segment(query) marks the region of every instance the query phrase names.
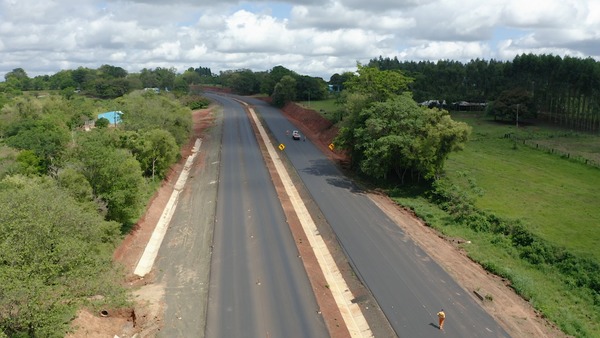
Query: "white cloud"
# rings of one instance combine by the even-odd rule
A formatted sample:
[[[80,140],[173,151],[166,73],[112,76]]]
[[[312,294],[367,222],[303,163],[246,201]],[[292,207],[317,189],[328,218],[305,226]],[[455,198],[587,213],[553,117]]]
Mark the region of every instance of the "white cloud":
[[[217,34],[216,48],[222,52],[250,52],[254,51],[271,52],[281,52],[286,49],[291,42],[293,43],[294,36],[288,34],[285,21],[281,22],[272,17],[264,15],[257,15],[243,10],[235,13],[225,20],[226,24],[224,31]]]
[[[568,1],[570,0],[561,1],[528,0],[529,1],[514,1],[506,2],[502,12],[503,20],[508,24],[520,27],[553,27],[566,25],[577,22],[579,16],[584,15],[583,11],[586,6],[584,2],[580,1]]]
[[[209,67],[215,72],[231,69],[248,68],[256,71],[269,69],[280,64],[301,74],[320,76],[328,80],[332,73],[355,69],[357,60],[364,63],[379,56],[419,61],[447,59],[465,62],[473,58],[510,60],[520,53],[540,53],[600,58],[600,1],[578,0],[428,0],[303,0],[256,1],[222,0],[214,1],[180,0],[167,2],[151,0],[52,0],[41,2],[34,0],[0,0],[0,79],[14,68],[23,68],[32,76],[55,73],[61,69],[83,67],[96,68],[103,64],[111,64],[135,73],[143,68],[174,67],[180,71],[197,66]]]
[[[469,60],[478,58],[483,59],[490,59],[491,52],[489,47],[485,44],[477,42],[450,42],[444,41],[442,42],[430,42],[408,48],[402,56],[402,59],[409,60],[415,57],[420,60],[428,60],[432,61],[445,60],[452,60],[464,62],[468,62]]]

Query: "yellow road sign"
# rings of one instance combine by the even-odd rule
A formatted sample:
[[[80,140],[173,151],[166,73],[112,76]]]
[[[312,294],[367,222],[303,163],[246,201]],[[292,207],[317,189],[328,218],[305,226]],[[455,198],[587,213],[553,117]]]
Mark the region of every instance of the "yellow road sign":
[[[328,146],[329,148],[329,149],[333,151],[334,149],[334,144],[332,143]]]
[[[277,147],[282,151],[285,149],[285,145],[283,144],[281,144]]]

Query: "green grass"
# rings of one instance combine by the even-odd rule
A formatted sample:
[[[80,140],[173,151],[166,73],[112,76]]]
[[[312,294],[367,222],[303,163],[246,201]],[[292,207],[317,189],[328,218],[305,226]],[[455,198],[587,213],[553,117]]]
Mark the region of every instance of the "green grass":
[[[587,255],[600,262],[600,250],[596,249],[600,241],[600,200],[597,195],[600,184],[600,169],[516,143],[500,136],[517,129],[511,126],[499,125],[479,119],[464,120],[473,126],[473,137],[463,152],[453,153],[447,161],[445,169],[451,179],[460,181],[458,173],[467,173],[485,193],[476,199],[476,206],[502,216],[524,220],[532,231],[555,245],[567,248],[575,253]],[[588,143],[600,143],[600,137],[587,137]],[[562,143],[565,148],[568,143]]]
[[[565,248],[575,254],[600,262],[600,252],[597,248],[600,241],[600,200],[597,195],[600,184],[600,169],[520,144],[504,137],[508,133],[516,134],[521,139],[556,141],[562,148],[571,153],[583,150],[590,156],[597,156],[600,137],[592,135],[584,135],[541,127],[520,127],[492,122],[472,115],[468,117],[464,115],[454,119],[469,123],[473,128],[472,138],[464,151],[452,154],[448,160],[445,168],[449,178],[463,187],[467,186],[466,178],[473,179],[478,189],[471,192],[477,207],[504,218],[520,219],[534,233],[553,245]],[[600,297],[588,288],[580,288],[572,277],[567,277],[551,266],[532,265],[521,258],[509,237],[485,232],[477,232],[467,226],[454,223],[451,217],[423,197],[419,191],[402,188],[390,191],[396,202],[410,208],[428,224],[447,236],[469,240],[470,244],[462,245],[469,256],[490,271],[510,280],[512,287],[546,317],[558,325],[565,333],[578,337],[600,337]]]
[[[316,110],[314,111],[320,112],[320,114],[329,120],[335,123],[339,118],[339,112],[342,107],[336,103],[335,97],[323,100],[315,101],[302,101],[297,103],[306,108]]]
[[[593,295],[589,294],[589,290],[575,287],[565,287],[565,283],[561,282],[564,277],[552,270],[544,270],[526,263],[511,253],[511,249],[498,243],[496,238],[489,234],[471,233],[468,238],[472,241],[470,245],[464,245],[470,257],[496,273],[511,280],[511,286],[537,309],[554,322],[565,332],[580,337],[596,337],[600,331],[598,323],[600,319],[597,308],[593,303]]]

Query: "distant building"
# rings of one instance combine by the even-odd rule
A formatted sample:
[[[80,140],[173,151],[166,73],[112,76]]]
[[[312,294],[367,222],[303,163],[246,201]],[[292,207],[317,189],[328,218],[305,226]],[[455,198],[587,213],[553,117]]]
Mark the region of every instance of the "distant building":
[[[430,108],[435,107],[441,107],[446,105],[446,101],[444,99],[441,103],[439,100],[429,100],[418,103],[422,106],[425,106]]]
[[[116,126],[118,124],[122,122],[121,116],[124,114],[120,111],[110,111],[108,112],[102,113],[98,115],[98,119],[103,118],[109,120],[110,125]]]
[[[453,102],[451,106],[452,110],[461,111],[483,111],[486,109],[487,103],[468,102],[464,101],[461,101],[457,102]]]

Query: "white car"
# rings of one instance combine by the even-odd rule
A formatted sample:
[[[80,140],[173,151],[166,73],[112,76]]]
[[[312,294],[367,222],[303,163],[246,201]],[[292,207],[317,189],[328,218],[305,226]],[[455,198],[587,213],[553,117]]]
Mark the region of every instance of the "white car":
[[[300,140],[301,137],[299,132],[298,130],[294,130],[292,133],[292,138],[295,140]]]

